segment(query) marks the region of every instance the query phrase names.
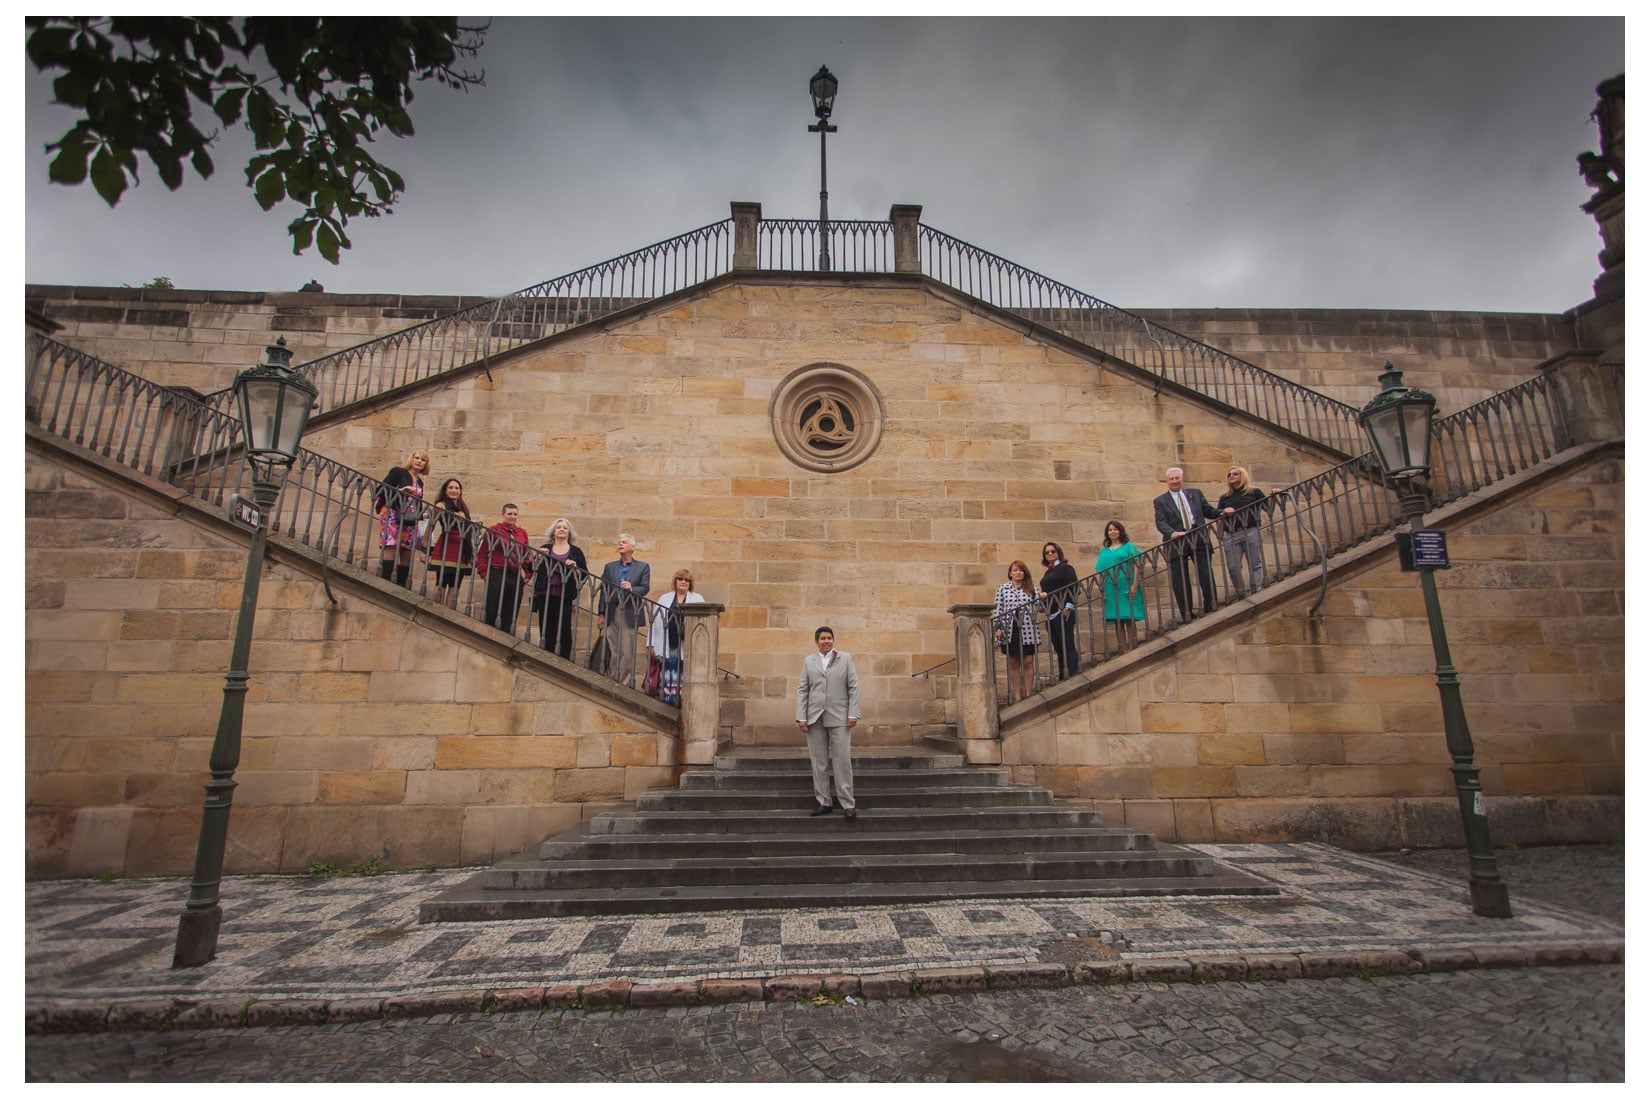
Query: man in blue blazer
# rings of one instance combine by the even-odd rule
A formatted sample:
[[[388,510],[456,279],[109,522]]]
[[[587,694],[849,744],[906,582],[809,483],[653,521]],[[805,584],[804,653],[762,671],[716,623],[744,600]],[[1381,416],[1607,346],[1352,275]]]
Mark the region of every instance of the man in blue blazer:
[[[1216,600],[1211,561],[1212,547],[1205,521],[1219,518],[1220,514],[1198,489],[1184,487],[1184,473],[1180,467],[1169,467],[1165,474],[1166,492],[1154,499],[1154,523],[1168,547],[1168,566],[1173,594],[1183,622],[1195,617],[1191,607],[1189,567],[1195,559],[1202,598],[1202,614],[1215,609]]]
[[[610,674],[621,683],[634,687],[637,637],[637,630],[647,619],[646,595],[650,586],[650,568],[648,563],[635,559],[635,541],[629,533],[620,533],[617,545],[619,559],[605,564],[601,576],[601,596],[598,611],[598,630],[604,630],[612,658]]]
[[[850,732],[859,720],[860,699],[857,672],[850,655],[834,650],[834,631],[825,625],[815,631],[816,652],[805,659],[797,687],[796,721],[800,729],[806,734],[812,770],[814,793],[817,805],[810,816],[824,816],[832,811],[831,782],[834,777],[836,796],[849,820],[858,817],[853,792],[850,753]],[[831,778],[827,774],[827,763],[831,769]]]

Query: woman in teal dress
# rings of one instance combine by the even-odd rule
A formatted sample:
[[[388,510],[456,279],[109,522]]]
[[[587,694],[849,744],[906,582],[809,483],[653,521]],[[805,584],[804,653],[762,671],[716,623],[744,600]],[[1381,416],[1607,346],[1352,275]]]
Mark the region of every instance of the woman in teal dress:
[[[1139,556],[1141,552],[1131,541],[1123,525],[1116,520],[1106,524],[1103,544],[1094,567],[1097,573],[1106,573],[1104,584],[1105,620],[1114,622],[1120,652],[1129,652],[1136,642],[1136,622],[1145,618],[1141,571],[1138,563],[1123,565]]]

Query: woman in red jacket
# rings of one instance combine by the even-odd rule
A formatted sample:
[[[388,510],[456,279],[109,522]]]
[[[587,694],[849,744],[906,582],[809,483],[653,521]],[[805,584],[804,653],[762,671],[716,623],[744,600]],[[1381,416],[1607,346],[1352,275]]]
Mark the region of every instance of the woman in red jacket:
[[[469,535],[471,514],[462,496],[462,484],[458,478],[448,478],[442,485],[434,505],[435,516],[429,535],[428,560],[436,581],[435,599],[445,606],[456,609],[459,585],[472,571],[474,552]]]
[[[476,561],[477,571],[486,581],[484,622],[508,633],[512,632],[523,588],[523,581],[530,577],[531,563],[529,536],[519,524],[519,506],[507,502],[502,511],[502,521],[488,528]]]

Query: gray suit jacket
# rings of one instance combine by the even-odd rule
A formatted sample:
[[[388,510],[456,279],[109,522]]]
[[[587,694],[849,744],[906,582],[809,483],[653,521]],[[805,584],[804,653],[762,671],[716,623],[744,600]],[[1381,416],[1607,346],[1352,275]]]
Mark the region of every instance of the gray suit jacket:
[[[796,720],[811,725],[823,717],[825,727],[846,727],[848,718],[859,718],[860,700],[857,673],[851,655],[835,650],[836,658],[831,668],[826,668],[822,657],[817,651],[805,659],[799,679],[797,690]]]
[[[632,627],[640,626],[646,619],[646,605],[640,597],[645,597],[650,588],[650,566],[638,558],[633,558],[628,579],[632,587],[628,593],[619,588],[622,562],[618,560],[611,561],[604,566],[601,576],[601,595],[598,614],[610,622],[622,621]]]

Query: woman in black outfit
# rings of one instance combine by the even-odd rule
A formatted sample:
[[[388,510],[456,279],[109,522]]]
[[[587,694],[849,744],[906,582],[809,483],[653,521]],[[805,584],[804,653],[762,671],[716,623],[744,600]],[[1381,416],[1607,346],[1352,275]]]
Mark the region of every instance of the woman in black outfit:
[[[1045,571],[1040,584],[1040,594],[1043,598],[1049,621],[1051,639],[1057,657],[1060,681],[1077,673],[1080,666],[1076,637],[1075,602],[1077,578],[1074,569],[1064,558],[1063,550],[1058,544],[1049,542],[1042,548]]]
[[[587,569],[585,554],[574,543],[574,531],[568,518],[558,518],[547,532],[535,573],[532,609],[538,613],[543,648],[570,659],[573,636],[571,619]]]

